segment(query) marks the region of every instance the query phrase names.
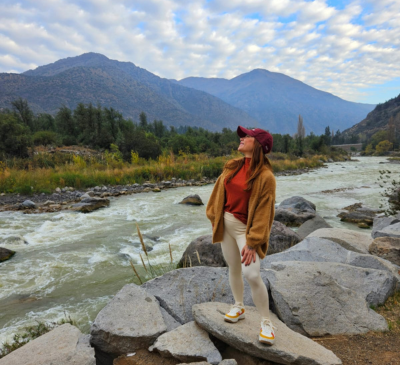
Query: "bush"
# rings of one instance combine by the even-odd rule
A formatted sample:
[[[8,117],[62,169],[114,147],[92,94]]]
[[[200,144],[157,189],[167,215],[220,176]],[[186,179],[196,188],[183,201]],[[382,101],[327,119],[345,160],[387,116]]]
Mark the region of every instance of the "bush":
[[[47,131],[38,131],[40,132],[36,132],[33,136],[33,142],[35,146],[43,145],[44,146],[57,144],[58,136],[55,132]]]

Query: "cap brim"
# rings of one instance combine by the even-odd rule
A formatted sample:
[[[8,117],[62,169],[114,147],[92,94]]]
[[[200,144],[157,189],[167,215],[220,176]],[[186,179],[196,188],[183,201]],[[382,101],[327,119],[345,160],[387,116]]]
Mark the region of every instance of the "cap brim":
[[[245,137],[247,135],[252,135],[252,132],[249,130],[243,127],[239,126],[238,125],[237,132],[238,136],[242,138],[243,137]]]

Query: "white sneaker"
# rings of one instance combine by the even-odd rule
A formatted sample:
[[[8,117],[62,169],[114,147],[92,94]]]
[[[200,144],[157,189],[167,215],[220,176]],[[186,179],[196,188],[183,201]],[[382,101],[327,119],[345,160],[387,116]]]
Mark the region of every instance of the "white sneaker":
[[[224,320],[227,322],[234,323],[238,322],[240,319],[244,319],[245,317],[245,309],[243,306],[234,304],[236,305],[232,305],[232,306],[230,310],[227,314],[225,314]]]
[[[275,333],[276,327],[272,325],[272,322],[268,319],[264,318],[261,322],[261,327],[259,337],[259,342],[264,343],[269,345],[273,345],[275,341]]]

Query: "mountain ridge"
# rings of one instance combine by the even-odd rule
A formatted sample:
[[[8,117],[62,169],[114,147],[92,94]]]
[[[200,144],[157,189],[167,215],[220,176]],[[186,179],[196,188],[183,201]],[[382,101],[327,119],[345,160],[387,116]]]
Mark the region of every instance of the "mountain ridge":
[[[239,125],[250,127],[261,127],[273,133],[294,134],[297,129],[298,115],[302,114],[307,134],[311,131],[317,134],[323,133],[326,126],[330,126],[331,130],[346,129],[363,119],[373,109],[374,105],[354,103],[346,101],[329,93],[319,90],[286,75],[262,69],[256,69],[230,79],[189,77],[179,81],[162,78],[132,63],[112,60],[98,53],[86,53],[79,56],[62,59],[51,64],[40,66],[34,70],[29,70],[21,74],[0,74],[0,107],[8,107],[12,99],[20,96],[28,100],[35,112],[49,112],[53,114],[62,104],[74,109],[78,102],[98,104],[119,110],[126,118],[137,119],[140,112],[144,111],[148,116],[148,120],[161,119],[168,125],[178,126],[183,125],[203,127],[211,130],[234,129]]]

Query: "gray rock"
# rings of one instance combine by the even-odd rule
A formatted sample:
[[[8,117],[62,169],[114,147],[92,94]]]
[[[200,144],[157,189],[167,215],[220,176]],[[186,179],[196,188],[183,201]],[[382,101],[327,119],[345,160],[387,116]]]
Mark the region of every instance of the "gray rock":
[[[316,205],[300,196],[293,196],[293,197],[286,199],[279,204],[279,208],[282,209],[288,209],[292,211],[299,211],[303,212],[307,211],[310,212],[315,213],[316,209]]]
[[[219,364],[220,365],[237,365],[237,361],[234,359],[224,359],[226,360],[222,360]]]
[[[317,263],[275,262],[273,266],[274,270],[267,270],[271,293],[278,315],[289,327],[297,332],[311,336],[318,336],[340,334],[357,334],[367,332],[371,330],[378,331],[384,331],[389,329],[384,318],[369,308],[365,298],[365,294],[345,287],[341,283],[348,283],[348,278],[342,279],[339,284],[336,277],[332,277],[330,270],[323,270],[325,263],[316,269]]]
[[[377,214],[381,213],[382,211],[378,209],[374,209],[362,206],[362,203],[356,203],[347,207],[343,208],[345,211],[338,214],[337,217],[341,217],[341,221],[360,224],[363,223],[369,226],[373,225],[373,221]]]
[[[96,365],[94,353],[94,349],[90,347],[87,336],[82,335],[79,329],[69,324],[64,324],[41,336],[31,341],[20,348],[12,352],[0,360],[1,365],[49,365],[53,364],[62,365]]]
[[[369,247],[369,251],[372,255],[376,255],[389,261],[396,265],[400,266],[400,238],[390,237],[378,237],[373,241]]]
[[[212,235],[205,235],[197,238],[190,243],[184,252],[178,264],[178,267],[203,266],[222,267],[226,267],[227,265],[224,259],[221,248],[221,243],[212,244]]]
[[[217,365],[222,359],[221,355],[209,338],[208,333],[201,328],[194,322],[190,322],[181,326],[174,330],[159,336],[154,345],[149,348],[149,351],[157,350],[161,355],[166,357],[171,356],[182,361],[197,361],[205,360],[211,364]]]
[[[281,209],[280,207],[275,210],[275,213],[274,220],[282,223],[289,227],[297,227],[301,226],[304,222],[315,217],[316,213],[308,212],[309,211],[301,212],[296,212],[286,209]]]
[[[47,206],[51,205],[56,204],[54,201],[48,200],[42,204],[44,205],[42,206]]]
[[[20,208],[23,209],[34,209],[36,208],[36,204],[33,201],[29,200],[25,200],[24,202],[20,204]]]
[[[400,221],[400,216],[399,218],[393,217],[375,217],[373,221],[373,229],[371,233],[371,237],[376,238],[376,232],[377,232],[392,224],[399,223]]]
[[[324,238],[335,242],[339,244],[348,250],[356,252],[363,253],[367,254],[369,246],[372,242],[372,238],[367,234],[347,229],[333,228],[321,228],[311,233],[306,237],[315,237]]]
[[[100,311],[91,327],[91,344],[103,352],[118,355],[134,351],[141,348],[147,348],[154,342],[156,338],[167,330],[158,302],[154,297],[141,287],[134,284],[128,284],[123,287],[106,306]]]
[[[55,190],[55,192],[59,194],[60,192],[61,194],[61,190],[58,186]]]
[[[270,312],[271,320],[277,328],[276,333],[276,341],[273,346],[268,346],[263,344],[258,341],[258,329],[260,326],[260,316],[255,308],[246,307],[246,319],[233,325],[228,323],[223,320],[223,315],[229,308],[228,304],[220,303],[204,303],[202,304],[196,304],[193,308],[193,314],[196,321],[201,327],[214,336],[239,350],[256,357],[283,364],[310,365],[315,365],[320,364],[327,365],[342,364],[342,362],[330,351],[310,339],[295,332],[290,329],[282,322],[277,317],[274,313]]]
[[[162,307],[181,324],[193,321],[192,308],[193,304],[216,301],[233,304],[234,300],[229,283],[228,272],[228,268],[202,267],[194,267],[192,268],[180,269],[169,272],[160,277],[156,278],[145,283],[141,286],[147,291],[156,297]],[[253,305],[250,287],[244,279],[244,305]],[[268,288],[268,283],[266,279],[266,273],[262,273],[262,277]]]
[[[184,198],[179,204],[194,205],[204,205],[204,204],[201,199],[199,195],[197,194],[192,194],[194,195],[190,195]]]
[[[167,328],[167,332],[171,331],[175,329],[180,326],[182,325],[172,317],[164,308],[160,307],[161,313],[162,315]]]
[[[380,237],[391,237],[400,238],[400,222],[398,222],[389,225],[382,229],[377,231],[376,230],[374,236],[375,238]]]
[[[2,247],[0,247],[0,262],[2,262],[10,259],[16,252]]]
[[[284,252],[268,256],[263,260],[261,262],[261,268],[270,269],[273,262],[282,261],[331,262],[341,263],[358,267],[387,271],[398,280],[398,286],[400,281],[400,276],[398,272],[398,268],[390,262],[379,257],[368,254],[360,254],[346,249],[335,242],[329,240],[316,237],[307,237],[297,245]]]
[[[283,223],[274,220],[271,230],[269,241],[268,251],[267,254],[269,255],[284,251],[298,243],[301,240],[297,233],[287,227]]]
[[[29,244],[28,242],[23,236],[19,235],[14,235],[16,236],[10,236],[5,238],[0,241],[0,245],[5,245],[9,244],[12,245],[16,245]]]
[[[95,210],[99,209],[103,207],[109,206],[110,202],[110,200],[105,198],[100,198],[92,197],[86,198],[88,197],[81,199],[81,202],[76,204],[72,205],[72,210],[77,211],[84,213],[89,213]]]
[[[298,236],[302,239],[306,237],[311,233],[321,228],[332,228],[322,217],[317,214],[314,218],[308,220],[302,224],[296,232]]]
[[[340,263],[326,262],[306,262],[287,261],[283,262],[276,262],[271,265],[271,269],[277,271],[283,271],[296,273],[307,272],[316,274],[323,273],[332,277],[338,284],[361,294],[369,305],[377,306],[386,302],[387,298],[393,294],[396,288],[397,280],[391,273],[387,271],[368,268],[363,268]]]

